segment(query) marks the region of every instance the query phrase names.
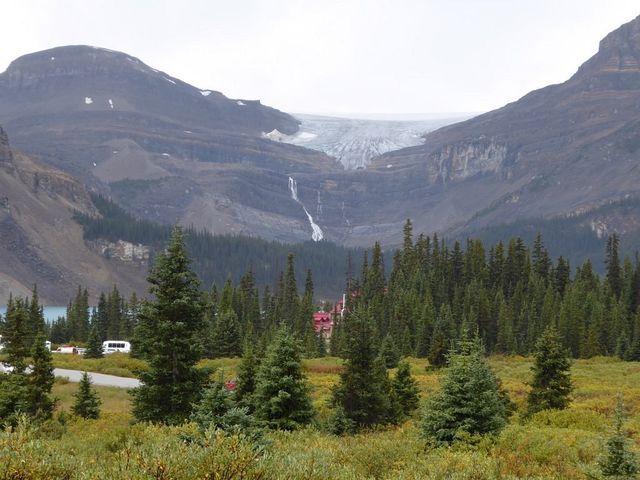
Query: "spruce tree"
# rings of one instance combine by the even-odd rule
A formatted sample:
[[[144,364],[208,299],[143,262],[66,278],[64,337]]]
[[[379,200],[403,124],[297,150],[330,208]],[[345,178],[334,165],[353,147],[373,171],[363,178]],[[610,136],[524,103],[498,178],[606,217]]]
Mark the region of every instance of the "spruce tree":
[[[379,354],[385,364],[386,368],[396,368],[401,357],[399,350],[391,335],[387,334],[383,340],[381,345]]]
[[[251,410],[253,405],[252,398],[256,388],[256,384],[257,374],[259,366],[259,362],[253,347],[248,347],[245,351],[238,369],[238,378],[235,392],[236,400],[239,405],[247,407]]]
[[[229,309],[218,314],[218,318],[215,321],[211,340],[213,357],[236,357],[241,355],[241,345],[240,332],[237,315],[233,310]]]
[[[167,251],[158,256],[148,278],[151,285],[149,291],[154,300],[146,303],[140,315],[138,328],[144,335],[137,335],[135,339],[139,350],[149,365],[149,370],[140,372],[141,386],[132,391],[134,416],[139,421],[163,422],[169,424],[180,424],[188,418],[193,404],[198,401],[206,373],[196,368],[196,363],[201,359],[203,348],[201,334],[204,327],[204,307],[197,277],[189,268],[190,261],[187,255],[181,227],[175,227]]]
[[[201,429],[205,430],[210,427],[219,428],[222,426],[224,417],[230,409],[234,407],[234,403],[232,394],[226,387],[222,375],[217,379],[210,382],[203,392],[202,397],[199,402],[195,405],[191,416],[191,420],[198,424]]]
[[[101,358],[104,356],[102,343],[98,329],[97,325],[95,323],[91,328],[87,344],[87,347],[84,355],[86,359],[87,358]]]
[[[38,420],[45,420],[51,418],[56,401],[51,398],[51,392],[55,379],[51,351],[46,347],[44,334],[40,333],[35,338],[31,352],[32,362],[32,367],[29,376],[29,394],[30,412],[32,416]]]
[[[306,377],[302,371],[301,356],[301,349],[298,341],[282,327],[277,333],[273,341],[267,350],[266,355],[258,371],[254,400],[255,412],[258,419],[265,421],[268,426],[272,428],[287,430],[292,430],[302,425],[308,424],[314,416],[314,412],[309,395],[309,388]]]
[[[501,397],[496,377],[483,358],[481,343],[477,340],[462,343],[460,353],[450,353],[448,368],[442,382],[441,390],[429,399],[426,406],[422,425],[423,435],[436,444],[447,444],[459,440],[471,440],[480,435],[497,435],[506,425],[508,416],[504,401]]]
[[[101,401],[94,389],[92,387],[91,379],[87,372],[83,372],[76,394],[74,395],[75,399],[74,405],[72,407],[72,411],[74,414],[86,419],[97,419],[100,415],[100,407]]]
[[[618,393],[615,414],[615,430],[606,442],[607,450],[606,454],[599,462],[603,476],[619,479],[631,479],[636,478],[640,470],[636,456],[627,449],[627,439],[625,431],[623,430],[624,416],[624,405],[622,396]]]
[[[417,409],[419,401],[419,391],[417,383],[411,374],[411,366],[407,361],[403,360],[399,364],[394,378],[392,383],[393,389],[400,405],[403,413],[405,416],[409,416],[413,411]]]
[[[563,409],[567,407],[570,401],[569,396],[573,388],[570,373],[571,363],[566,350],[562,347],[557,330],[553,326],[549,326],[537,342],[534,354],[533,379],[528,397],[528,403],[526,415],[530,416],[543,410],[552,409]]]
[[[34,285],[31,298],[28,307],[28,325],[26,329],[27,336],[26,339],[26,345],[29,349],[33,346],[36,336],[45,329],[45,323],[42,304],[40,306],[39,299],[38,290],[36,285]]]
[[[376,361],[378,357],[374,342],[372,321],[367,314],[361,311],[351,313],[345,323],[344,368],[340,375],[340,383],[333,388],[331,403],[335,408],[335,416],[340,417],[342,421],[338,422],[334,418],[334,423],[343,427],[348,426],[348,431],[357,430],[388,422],[389,418],[393,417],[391,401],[387,387],[389,380],[385,365],[380,361]],[[337,429],[335,433],[346,433]]]

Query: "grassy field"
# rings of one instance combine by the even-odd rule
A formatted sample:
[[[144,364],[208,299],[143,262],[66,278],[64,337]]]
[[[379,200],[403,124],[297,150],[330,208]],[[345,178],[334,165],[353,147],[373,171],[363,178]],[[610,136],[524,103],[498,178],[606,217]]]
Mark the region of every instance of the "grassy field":
[[[432,449],[419,437],[419,419],[415,418],[400,426],[348,437],[331,436],[316,425],[297,432],[269,432],[267,450],[260,455],[239,440],[214,436],[193,444],[184,440],[195,435],[194,426],[175,428],[131,425],[129,397],[126,391],[112,388],[98,387],[103,403],[103,417],[95,422],[70,418],[63,434],[55,439],[43,434],[25,433],[4,434],[0,439],[0,478],[147,478],[170,479],[209,478],[328,479],[517,479],[597,479],[597,458],[610,431],[616,393],[622,393],[630,416],[626,425],[635,444],[640,440],[640,364],[607,358],[576,361],[572,370],[576,387],[571,408],[561,412],[543,412],[524,425],[518,417],[525,404],[531,363],[529,359],[518,357],[492,357],[489,361],[518,407],[518,411],[496,442],[477,445]],[[341,368],[340,359],[327,358],[305,360],[304,367],[309,378],[320,426],[328,414],[327,400]],[[440,373],[426,372],[424,360],[411,359],[411,366],[420,386],[423,400],[438,388]],[[76,385],[58,381],[53,392],[60,399],[58,410],[69,410]],[[204,360],[202,366],[224,369],[225,377],[234,377],[238,359]],[[32,458],[29,475],[11,477],[3,462],[13,467],[18,458]],[[75,357],[72,368],[87,369],[91,366],[105,367],[112,359],[92,361]]]

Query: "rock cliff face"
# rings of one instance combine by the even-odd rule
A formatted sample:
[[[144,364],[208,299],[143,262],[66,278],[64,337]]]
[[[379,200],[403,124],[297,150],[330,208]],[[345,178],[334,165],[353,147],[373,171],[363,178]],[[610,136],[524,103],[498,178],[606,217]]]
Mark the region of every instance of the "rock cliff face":
[[[530,217],[551,217],[584,212],[616,200],[640,195],[640,171],[638,167],[638,152],[640,148],[640,123],[637,112],[640,108],[640,16],[610,34],[600,42],[599,51],[566,82],[534,91],[502,108],[461,123],[445,127],[425,136],[423,145],[387,153],[374,162],[373,169],[382,172],[389,163],[409,175],[424,178],[425,196],[417,201],[431,204],[417,220],[420,228],[438,224],[448,234],[468,233],[480,228]],[[447,184],[444,190],[437,185]]]
[[[79,285],[87,285],[94,295],[112,283],[118,283],[127,291],[144,291],[144,278],[147,267],[141,264],[131,265],[116,261],[110,261],[90,249],[84,242],[81,228],[72,218],[73,210],[92,214],[96,211],[84,186],[67,174],[36,162],[27,156],[9,149],[6,135],[0,129],[0,209],[0,304],[5,303],[10,293],[27,294],[34,283],[38,284],[42,298],[46,303],[64,305]]]
[[[489,227],[525,219],[563,217],[588,212],[621,199],[640,197],[640,118],[640,17],[612,32],[600,44],[599,51],[566,82],[537,90],[504,107],[424,135],[424,144],[386,153],[374,159],[364,170],[344,170],[336,160],[322,153],[278,141],[297,132],[298,122],[288,115],[255,102],[228,99],[218,92],[197,89],[128,55],[89,47],[64,47],[21,57],[0,76],[0,122],[4,121],[14,145],[75,176],[139,216],[167,223],[179,222],[218,233],[239,233],[287,241],[309,240],[320,237],[350,245],[371,245],[376,239],[387,245],[400,243],[404,219],[413,218],[415,230],[460,237]],[[609,231],[621,223],[607,220],[616,205],[594,219],[593,232]],[[324,151],[341,152],[341,145],[329,148]]]
[[[339,163],[322,153],[265,139],[262,133],[275,131],[292,134],[298,130],[298,121],[291,116],[255,101],[230,99],[216,91],[199,89],[146,65],[138,59],[123,53],[83,46],[57,48],[24,56],[14,61],[0,77],[0,122],[4,124],[15,146],[44,162],[68,173],[115,200],[138,215],[167,223],[180,222],[211,230],[215,233],[242,233],[289,240],[311,239],[310,226],[303,210],[290,197],[287,186],[288,176],[339,171]]]
[[[13,157],[12,152],[9,145],[8,137],[5,131],[0,126],[0,167],[7,169],[12,167],[12,163]]]

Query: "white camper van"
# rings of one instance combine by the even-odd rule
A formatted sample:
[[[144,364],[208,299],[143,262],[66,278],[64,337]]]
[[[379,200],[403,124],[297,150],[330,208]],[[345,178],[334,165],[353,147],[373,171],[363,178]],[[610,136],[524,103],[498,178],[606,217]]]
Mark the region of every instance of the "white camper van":
[[[108,340],[103,342],[102,350],[103,348],[103,353],[108,354],[116,352],[130,353],[131,347],[130,342],[117,340]]]

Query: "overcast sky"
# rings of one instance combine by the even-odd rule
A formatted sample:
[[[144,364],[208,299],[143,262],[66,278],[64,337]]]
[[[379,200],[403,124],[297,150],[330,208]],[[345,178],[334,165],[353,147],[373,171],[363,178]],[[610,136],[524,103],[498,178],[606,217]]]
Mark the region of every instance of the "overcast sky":
[[[62,45],[85,44],[124,51],[159,69],[201,88],[216,89],[233,98],[261,99],[264,103],[289,112],[328,113],[406,113],[477,112],[490,110],[516,99],[531,90],[567,79],[584,61],[596,52],[601,37],[640,14],[639,0],[347,0],[343,1],[321,0],[182,0],[178,1],[144,0],[68,0],[42,1],[22,0],[3,3],[0,33],[0,72],[19,55]]]

